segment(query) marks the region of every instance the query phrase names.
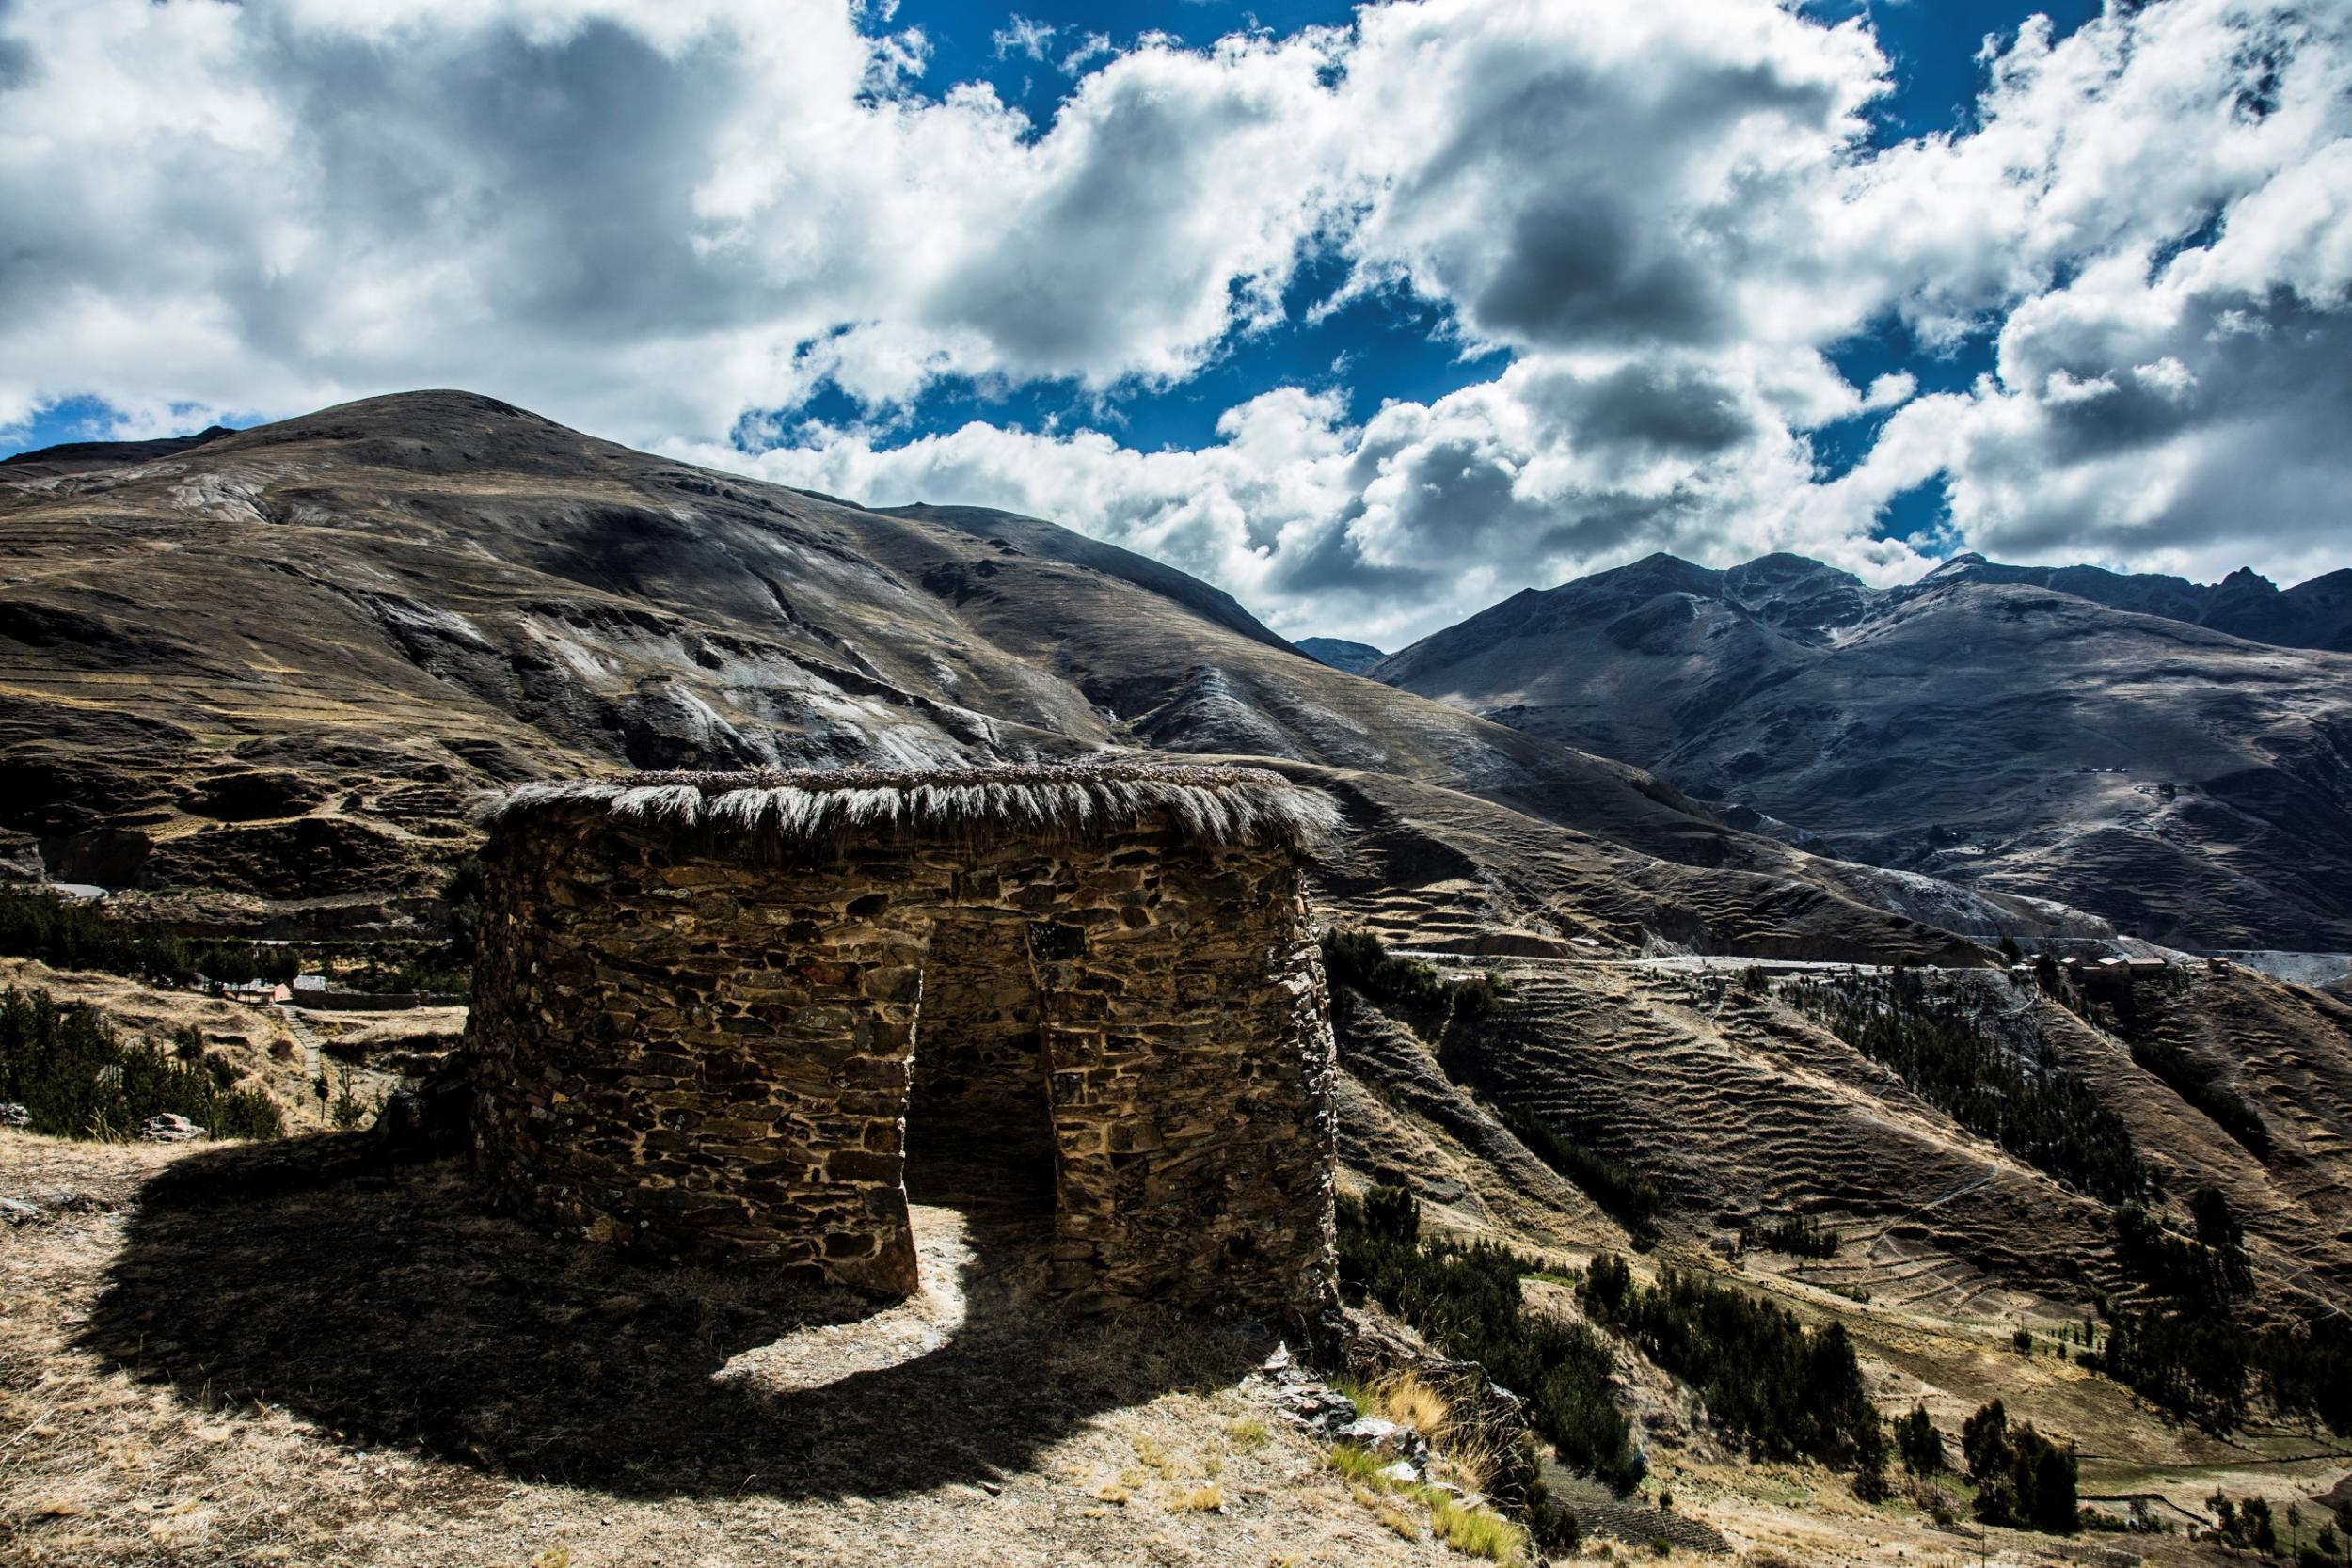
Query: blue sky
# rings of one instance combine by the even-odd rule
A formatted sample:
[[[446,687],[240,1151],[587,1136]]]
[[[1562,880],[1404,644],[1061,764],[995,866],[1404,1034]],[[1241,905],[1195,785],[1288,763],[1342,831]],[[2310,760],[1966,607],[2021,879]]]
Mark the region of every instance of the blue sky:
[[[1295,385],[1339,391],[1359,419],[1391,398],[1432,399],[1492,376],[1509,358],[1507,350],[1467,354],[1441,307],[1391,294],[1371,295],[1314,320],[1311,308],[1337,291],[1344,270],[1328,255],[1305,269],[1285,294],[1285,326],[1238,342],[1203,372],[1180,386],[1100,397],[1068,382],[986,387],[965,381],[931,388],[896,425],[909,435],[945,432],[975,419],[1034,430],[1094,424],[1145,450],[1208,444],[1225,409],[1277,387]],[[983,80],[1040,126],[1049,124],[1077,80],[1060,63],[1100,35],[1120,50],[1153,31],[1201,43],[1237,30],[1344,26],[1356,8],[1349,3],[1092,5],[1068,0],[1005,8],[940,0],[901,0],[891,25],[919,25],[936,51],[927,75],[934,86]],[[2010,0],[1914,0],[1906,5],[1811,7],[1831,18],[1864,12],[1889,57],[1895,87],[1875,115],[1882,142],[1954,130],[1969,125],[1987,72],[1980,52],[1987,35],[2011,36],[2026,17],[2045,14],[2062,35],[2098,12],[2095,0],[2036,6]],[[1926,353],[1891,320],[1837,346],[1836,363],[1859,384],[1891,371],[1907,371],[1930,389],[1963,388],[1993,365],[1988,334]],[[1867,450],[1874,419],[1859,418],[1823,430],[1815,443],[1830,472],[1842,472]],[[857,417],[854,402],[830,388],[798,411],[804,417],[839,420]],[[1052,29],[1030,50],[1023,41],[1038,27]],[[1892,526],[1927,520],[1909,515],[1889,519]]]
[[[789,0],[13,0],[0,17],[0,198],[14,230],[0,269],[0,451],[275,420],[349,398],[435,385],[477,388],[616,440],[883,505],[921,499],[1028,511],[1168,561],[1234,593],[1281,630],[1399,642],[1508,594],[1665,548],[1715,565],[1793,548],[1890,582],[1956,551],[2216,577],[2245,563],[2287,581],[2341,565],[2352,373],[2352,13],[2283,0],[1865,4],[1845,0],[1385,0],[1374,5]]]

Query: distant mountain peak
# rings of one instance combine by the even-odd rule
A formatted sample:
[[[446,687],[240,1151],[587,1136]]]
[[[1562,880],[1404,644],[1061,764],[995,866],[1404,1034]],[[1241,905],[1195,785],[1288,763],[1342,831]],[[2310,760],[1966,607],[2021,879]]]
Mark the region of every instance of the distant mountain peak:
[[[1360,673],[1387,657],[1385,651],[1372,645],[1342,639],[1324,637],[1311,637],[1298,640],[1294,645],[1318,662],[1353,673]]]
[[[1952,581],[1992,565],[1982,554],[1972,550],[1949,557],[1925,575],[1920,580],[1920,584]]]

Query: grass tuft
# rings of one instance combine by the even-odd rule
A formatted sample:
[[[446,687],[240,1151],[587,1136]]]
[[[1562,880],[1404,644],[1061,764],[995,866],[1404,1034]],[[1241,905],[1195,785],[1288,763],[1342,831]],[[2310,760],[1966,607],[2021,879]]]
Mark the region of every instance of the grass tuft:
[[[1271,1439],[1271,1431],[1263,1420],[1254,1418],[1244,1418],[1229,1421],[1226,1429],[1227,1436],[1235,1448],[1245,1452],[1252,1452],[1265,1446]]]

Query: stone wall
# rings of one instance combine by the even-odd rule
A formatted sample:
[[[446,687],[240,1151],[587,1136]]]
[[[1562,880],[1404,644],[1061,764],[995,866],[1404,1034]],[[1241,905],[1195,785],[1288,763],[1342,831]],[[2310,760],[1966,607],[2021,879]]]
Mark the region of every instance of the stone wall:
[[[1050,1286],[1084,1302],[1163,1299],[1291,1317],[1331,1300],[1331,1048],[1320,970],[1288,847],[1201,844],[1164,820],[1052,845],[1006,836],[861,842],[760,863],[709,833],[633,823],[587,807],[553,806],[504,820],[494,836],[469,1042],[479,1081],[475,1158],[487,1180],[532,1212],[658,1258],[764,1263],[888,1292],[915,1284],[903,1178],[911,1061],[924,1046],[924,997],[938,998],[942,1085],[1018,1110],[1028,1052],[1051,1139],[1056,1203]],[[1018,928],[1018,942],[982,942],[972,921]],[[1025,973],[1002,959],[1026,946]]]

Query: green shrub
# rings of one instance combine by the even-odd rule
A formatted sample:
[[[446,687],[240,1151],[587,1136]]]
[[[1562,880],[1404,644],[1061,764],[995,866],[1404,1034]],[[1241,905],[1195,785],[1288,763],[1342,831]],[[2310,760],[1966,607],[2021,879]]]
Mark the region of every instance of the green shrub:
[[[1425,962],[1391,956],[1377,936],[1362,930],[1332,931],[1323,939],[1322,948],[1327,977],[1351,988],[1381,1005],[1414,1009],[1442,1009],[1446,1003],[1446,988],[1435,968]]]
[[[29,1110],[31,1132],[69,1137],[119,1139],[130,1136],[149,1118],[165,1113],[182,1116],[222,1137],[275,1137],[283,1132],[282,1117],[275,1102],[262,1093],[224,1085],[219,1070],[201,1060],[187,1063],[149,1041],[124,1042],[88,1007],[58,1006],[45,991],[23,992],[11,987],[0,994],[0,1101],[21,1102]]]
[[[2129,1204],[2116,1212],[2117,1258],[2152,1293],[2137,1305],[2113,1311],[2105,1339],[2094,1348],[2087,1323],[2083,1362],[2127,1385],[2164,1409],[2220,1433],[2240,1425],[2258,1392],[2281,1415],[2317,1418],[2338,1433],[2352,1432],[2352,1330],[2337,1319],[2250,1329],[2233,1315],[2253,1283],[2241,1228],[2222,1194],[2207,1188],[2191,1199],[2197,1235],[2184,1236],[2140,1207]]]
[[[1371,1297],[1418,1329],[1446,1354],[1480,1363],[1491,1378],[1526,1400],[1533,1426],[1558,1448],[1563,1461],[1621,1491],[1629,1490],[1644,1474],[1627,1418],[1614,1407],[1610,1389],[1611,1352],[1590,1327],[1526,1314],[1522,1309],[1521,1276],[1535,1264],[1498,1245],[1419,1240],[1418,1217],[1406,1224],[1394,1216],[1414,1200],[1401,1190],[1376,1188],[1365,1201],[1341,1200],[1339,1260],[1343,1288]],[[1371,1217],[1375,1209],[1386,1217],[1375,1229]]]
[[[2134,1062],[2170,1087],[2180,1098],[2212,1121],[2259,1161],[2267,1162],[2272,1148],[2268,1130],[2249,1103],[2218,1079],[2216,1069],[2200,1062],[2173,1044],[2155,1040],[2136,1040],[2129,1046]]]
[[[1943,1438],[1925,1409],[1923,1402],[1918,1402],[1898,1425],[1897,1445],[1905,1469],[1914,1475],[1928,1476],[1941,1472],[1947,1465]]]
[[[1963,1449],[1971,1481],[1977,1484],[1976,1514],[1990,1525],[2021,1526],[2050,1533],[2072,1533],[2080,1527],[2080,1511],[2077,1496],[2077,1458],[2072,1441],[2052,1440],[2028,1423],[2011,1428],[2002,1402],[1996,1399],[1974,1413],[1963,1425]]]
[[[1532,1151],[1586,1195],[1644,1244],[1655,1238],[1661,1203],[1660,1189],[1650,1179],[1582,1143],[1564,1137],[1548,1119],[1529,1110],[1504,1107],[1500,1116],[1508,1129]]]
[[[0,888],[0,955],[34,958],[56,968],[97,971],[168,984],[185,984],[199,975],[232,983],[291,980],[328,944],[265,943],[239,938],[187,938],[148,925],[110,920],[87,904],[23,889]],[[469,986],[473,937],[470,924],[448,940],[393,966],[380,959],[361,965],[358,980],[366,990],[465,992]],[[456,918],[477,918],[478,905],[459,901]],[[451,878],[453,888],[480,874],[461,869]]]
[[[1836,1255],[1840,1245],[1839,1236],[1825,1227],[1817,1216],[1784,1215],[1751,1229],[1744,1236],[1743,1244],[1773,1252],[1816,1259],[1825,1259]]]
[[[2168,1229],[2157,1216],[2137,1203],[2122,1205],[2113,1215],[2118,1260],[2127,1272],[2159,1292],[2179,1301],[2210,1308],[2224,1308],[2232,1298],[2244,1295],[2251,1289],[2250,1262],[2226,1200],[2210,1187],[2199,1193],[2199,1236],[2193,1240]]]
[[[1744,1291],[1692,1274],[1666,1269],[1654,1289],[1640,1288],[1622,1260],[1603,1255],[1589,1268],[1582,1298],[1588,1316],[1631,1338],[1650,1358],[1697,1390],[1712,1422],[1760,1459],[1812,1457],[1831,1465],[1851,1465],[1867,1478],[1883,1468],[1885,1451],[1883,1424],[1865,1393],[1858,1361],[1842,1323],[1808,1330],[1790,1313]]]

